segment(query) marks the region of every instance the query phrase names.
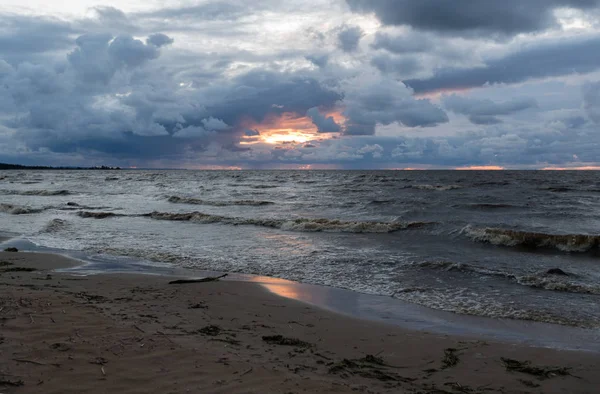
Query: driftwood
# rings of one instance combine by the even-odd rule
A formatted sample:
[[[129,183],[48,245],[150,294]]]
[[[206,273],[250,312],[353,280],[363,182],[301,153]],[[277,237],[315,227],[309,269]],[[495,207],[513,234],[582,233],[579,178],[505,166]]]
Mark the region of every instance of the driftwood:
[[[175,280],[168,283],[170,284],[186,284],[199,283],[212,282],[220,280],[220,279],[225,277],[229,274],[223,274],[223,275],[216,277],[209,277],[198,279],[189,279]]]

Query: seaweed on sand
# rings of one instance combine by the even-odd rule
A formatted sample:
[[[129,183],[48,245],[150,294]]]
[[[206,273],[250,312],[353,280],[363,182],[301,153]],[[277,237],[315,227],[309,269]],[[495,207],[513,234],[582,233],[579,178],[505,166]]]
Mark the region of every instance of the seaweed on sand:
[[[522,362],[517,360],[505,358],[501,358],[502,362],[505,367],[507,371],[514,371],[523,373],[535,376],[541,379],[547,379],[552,378],[558,376],[570,376],[570,368],[562,367],[537,366],[533,366],[530,361],[524,361]]]

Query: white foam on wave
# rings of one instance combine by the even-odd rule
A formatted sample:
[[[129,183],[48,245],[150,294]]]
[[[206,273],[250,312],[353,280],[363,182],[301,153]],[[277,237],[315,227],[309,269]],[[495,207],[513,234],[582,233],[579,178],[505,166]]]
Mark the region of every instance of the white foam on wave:
[[[467,225],[460,232],[474,241],[488,243],[499,246],[510,246],[508,247],[522,246],[540,248],[551,248],[566,252],[587,252],[600,247],[600,236],[596,235],[576,234],[569,234],[563,235],[532,232],[497,228],[480,228]]]

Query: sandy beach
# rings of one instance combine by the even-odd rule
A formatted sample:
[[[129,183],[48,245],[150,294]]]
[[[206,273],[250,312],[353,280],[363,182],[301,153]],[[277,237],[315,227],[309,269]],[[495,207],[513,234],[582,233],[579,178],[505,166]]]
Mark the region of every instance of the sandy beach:
[[[257,284],[227,281],[187,284],[168,284],[173,278],[142,275],[103,275],[80,277],[52,272],[55,268],[73,266],[77,261],[54,255],[1,252],[0,262],[0,392],[7,393],[431,393],[595,393],[600,385],[598,370],[600,354],[552,350],[408,331],[398,327],[342,316],[272,294]]]

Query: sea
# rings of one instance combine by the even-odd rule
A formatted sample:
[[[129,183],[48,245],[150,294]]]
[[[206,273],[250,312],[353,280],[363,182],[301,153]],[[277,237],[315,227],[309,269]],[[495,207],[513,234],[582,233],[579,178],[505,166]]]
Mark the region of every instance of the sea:
[[[600,171],[285,171],[99,170],[0,171],[0,235],[16,237],[38,247],[125,262],[135,262],[188,269],[260,275],[387,297],[431,309],[455,314],[549,323],[597,330],[600,326]]]

